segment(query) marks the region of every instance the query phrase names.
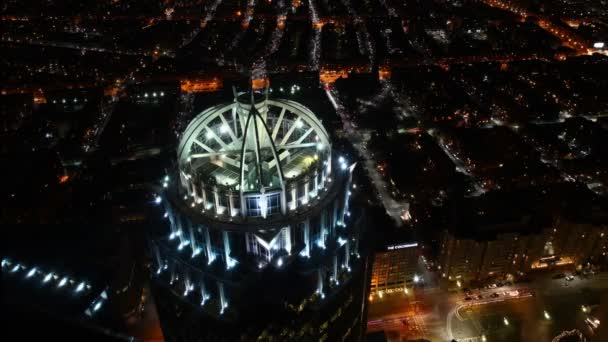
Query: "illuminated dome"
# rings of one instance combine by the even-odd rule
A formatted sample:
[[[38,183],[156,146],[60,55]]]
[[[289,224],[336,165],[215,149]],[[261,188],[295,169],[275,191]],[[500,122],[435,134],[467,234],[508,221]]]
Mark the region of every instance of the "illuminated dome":
[[[349,163],[343,155],[332,159],[332,149],[327,132],[312,112],[303,105],[289,100],[268,98],[268,93],[235,93],[233,102],[214,106],[197,115],[183,133],[177,152],[177,167],[170,170],[156,189],[155,203],[164,222],[150,233],[149,247],[153,261],[155,293],[165,321],[173,322],[163,335],[170,341],[192,340],[192,336],[205,336],[202,340],[257,340],[283,323],[295,333],[307,330],[314,334],[322,330],[320,317],[342,317],[335,335],[326,336],[328,340],[339,340],[360,316],[365,273],[359,247],[362,220],[356,210],[351,214],[349,201],[355,189],[352,179],[356,163]],[[320,340],[321,336],[304,335],[303,340]],[[260,318],[258,307],[272,308]],[[216,321],[226,328],[217,331]],[[284,340],[282,332],[273,339]]]
[[[331,148],[328,135],[318,118],[306,107],[296,102],[283,99],[272,100],[264,93],[236,93],[234,102],[211,107],[199,114],[186,128],[178,148],[178,162],[181,184],[194,199],[192,206],[201,205],[203,211],[211,210],[214,214],[225,217],[265,217],[280,213],[285,214],[319,195],[331,171]],[[298,191],[298,187],[306,190]]]

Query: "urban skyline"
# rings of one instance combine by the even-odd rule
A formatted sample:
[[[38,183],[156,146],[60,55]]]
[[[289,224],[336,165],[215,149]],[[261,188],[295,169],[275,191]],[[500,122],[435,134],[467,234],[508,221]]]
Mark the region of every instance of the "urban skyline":
[[[20,341],[47,338],[110,341],[273,341],[605,341],[608,248],[608,156],[603,145],[608,138],[608,5],[599,0],[469,0],[307,0],[7,1],[0,8],[0,79],[0,135],[5,178],[1,221],[7,235],[2,242],[2,302],[12,318],[6,336],[20,336]]]

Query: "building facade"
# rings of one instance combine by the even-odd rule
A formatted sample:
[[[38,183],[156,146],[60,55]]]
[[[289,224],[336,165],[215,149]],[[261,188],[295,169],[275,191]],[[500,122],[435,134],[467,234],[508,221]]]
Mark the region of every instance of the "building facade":
[[[313,113],[301,104],[286,100],[271,100],[266,93],[235,93],[233,102],[212,107],[204,111],[191,122],[183,134],[178,149],[178,170],[164,179],[155,199],[166,221],[165,226],[150,234],[150,246],[153,263],[156,300],[165,337],[168,341],[219,340],[270,338],[293,340],[313,340],[359,339],[362,327],[363,299],[365,295],[363,261],[359,253],[360,228],[357,222],[357,211],[349,208],[354,164],[350,164],[342,157],[333,155],[328,133]]]
[[[608,225],[599,223],[579,222],[557,216],[549,226],[539,228],[515,223],[502,225],[499,232],[488,234],[488,231],[496,230],[496,227],[486,227],[478,228],[479,233],[476,237],[466,236],[448,230],[444,231],[440,249],[439,262],[442,278],[452,282],[459,281],[463,283],[475,280],[482,280],[494,277],[503,278],[512,275],[519,275],[538,270],[551,269],[562,266],[567,266],[579,268],[588,263],[598,264],[606,262],[606,254],[608,250]]]
[[[419,256],[417,243],[401,243],[387,246],[385,250],[376,252],[374,258],[370,287],[370,295],[373,296],[388,292],[402,291],[413,282],[416,272]]]

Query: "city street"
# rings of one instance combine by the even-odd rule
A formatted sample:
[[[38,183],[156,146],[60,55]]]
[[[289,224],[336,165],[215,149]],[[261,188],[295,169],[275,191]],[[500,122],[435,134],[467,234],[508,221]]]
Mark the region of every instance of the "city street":
[[[466,295],[463,291],[449,292],[435,287],[431,288],[409,289],[407,295],[403,292],[384,294],[382,298],[375,297],[370,304],[368,319],[368,332],[384,330],[389,340],[398,341],[404,339],[424,338],[433,341],[448,341],[452,339],[459,341],[548,341],[565,330],[578,329],[593,341],[600,341],[597,329],[594,333],[584,320],[589,317],[601,321],[605,311],[597,307],[608,293],[608,273],[602,273],[586,279],[577,277],[573,280],[553,279],[551,274],[540,275],[531,283],[523,283],[491,289],[475,290]],[[587,312],[582,311],[584,305]]]
[[[385,179],[380,173],[376,167],[378,163],[369,152],[366,146],[370,136],[368,132],[356,128],[350,115],[345,110],[341,103],[336,89],[329,85],[326,85],[325,91],[328,98],[342,122],[344,131],[348,133],[349,140],[356,149],[364,161],[363,165],[372,183],[376,188],[379,198],[382,202],[389,216],[393,218],[397,226],[401,226],[404,220],[409,220],[409,203],[406,201],[397,201],[390,193]]]

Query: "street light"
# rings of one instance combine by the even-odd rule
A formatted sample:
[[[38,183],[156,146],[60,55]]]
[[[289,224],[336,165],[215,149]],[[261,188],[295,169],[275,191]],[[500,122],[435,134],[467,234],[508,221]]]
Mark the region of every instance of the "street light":
[[[544,314],[544,318],[548,320],[552,319],[551,318],[551,317],[547,311],[545,309]]]
[[[505,326],[509,326],[510,323],[509,322],[507,318],[505,317],[503,317],[503,322]]]
[[[414,275],[413,281],[415,282],[413,283],[418,283],[420,281],[420,277],[418,275]]]
[[[484,335],[481,336],[481,341],[484,342],[488,341],[487,340],[486,336]]]

